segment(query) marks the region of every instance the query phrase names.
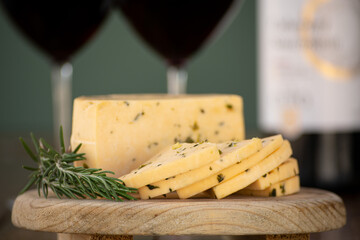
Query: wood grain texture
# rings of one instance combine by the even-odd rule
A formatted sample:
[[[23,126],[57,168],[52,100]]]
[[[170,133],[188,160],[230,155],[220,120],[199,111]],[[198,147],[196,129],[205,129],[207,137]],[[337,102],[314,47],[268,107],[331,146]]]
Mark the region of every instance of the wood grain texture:
[[[58,233],[57,236],[57,240],[133,240],[133,237],[128,235],[101,235],[93,234],[95,235],[81,234],[74,234]]]
[[[265,236],[265,239],[268,240],[308,240],[310,239],[310,235],[308,234],[290,234],[288,235],[269,235]]]
[[[302,188],[301,192],[293,195],[275,198],[252,197],[233,195],[221,200],[211,199],[159,199],[119,202],[113,202],[106,200],[76,200],[38,197],[36,191],[30,191],[18,197],[14,204],[12,215],[12,223],[19,227],[34,230],[52,232],[67,233],[111,235],[186,235],[190,234],[205,235],[261,235],[284,234],[296,234],[326,231],[342,227],[346,221],[346,213],[344,205],[340,197],[330,192],[316,189]]]
[[[287,234],[283,235],[256,235],[236,236],[226,236],[225,238],[223,237],[224,240],[309,240],[310,238],[310,234]],[[83,239],[78,239],[81,240]]]
[[[133,237],[128,235],[97,235],[75,234],[70,234],[58,233],[57,236],[57,240],[133,240]],[[291,234],[287,235],[256,235],[238,236],[232,237],[226,236],[228,237],[224,239],[235,240],[309,240],[310,238],[309,234]],[[194,236],[192,239],[196,239]]]

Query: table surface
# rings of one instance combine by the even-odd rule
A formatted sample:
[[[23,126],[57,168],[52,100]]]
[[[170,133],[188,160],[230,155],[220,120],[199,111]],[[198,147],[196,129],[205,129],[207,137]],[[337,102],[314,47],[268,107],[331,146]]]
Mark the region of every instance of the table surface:
[[[38,196],[35,189],[17,197],[15,201],[12,214],[12,221],[14,225],[26,229],[49,232],[121,235],[250,235],[305,233],[320,232],[340,228],[346,223],[346,212],[342,199],[334,193],[322,190],[309,188],[304,188],[297,194],[281,197],[254,197],[234,195],[222,200],[212,199],[159,199],[116,202],[105,200],[87,200],[57,199],[54,195],[47,199]]]

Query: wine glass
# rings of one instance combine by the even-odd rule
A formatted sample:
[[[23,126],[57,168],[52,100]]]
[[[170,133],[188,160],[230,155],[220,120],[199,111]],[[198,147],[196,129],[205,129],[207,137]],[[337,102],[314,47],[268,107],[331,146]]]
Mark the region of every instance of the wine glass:
[[[5,10],[10,18],[26,37],[35,45],[48,55],[52,64],[51,76],[52,82],[53,114],[53,122],[55,141],[59,143],[59,126],[62,125],[64,129],[64,139],[68,142],[70,138],[72,98],[71,96],[72,76],[73,69],[69,61],[70,57],[89,40],[99,27],[107,15],[111,4],[110,0],[57,0],[53,1],[43,0],[1,0]]]
[[[218,35],[220,30],[224,30],[224,27],[235,14],[243,0],[119,0],[118,5],[130,24],[145,42],[153,48],[161,57],[165,59],[168,65],[167,79],[168,83],[168,93],[173,94],[179,94],[186,93],[187,77],[187,73],[185,70],[185,65],[188,59],[208,40],[213,36]]]

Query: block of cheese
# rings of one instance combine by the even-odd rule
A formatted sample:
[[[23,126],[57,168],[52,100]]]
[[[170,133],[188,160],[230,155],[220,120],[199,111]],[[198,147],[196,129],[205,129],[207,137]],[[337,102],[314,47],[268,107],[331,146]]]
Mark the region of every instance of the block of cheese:
[[[141,199],[148,199],[168,193],[187,186],[193,183],[201,180],[207,177],[248,157],[256,152],[261,149],[262,146],[261,139],[257,138],[254,138],[250,140],[246,140],[239,142],[230,141],[216,145],[219,149],[220,157],[214,161],[200,167],[178,175],[170,177],[154,183],[151,183],[151,187],[147,186],[142,187],[138,189]]]
[[[233,165],[204,179],[194,183],[186,187],[177,190],[179,198],[188,198],[193,196],[199,193],[209,189],[216,185],[220,182],[224,180],[229,179],[251,167],[257,163],[262,160],[275,151],[282,145],[283,139],[281,135],[277,135],[262,139],[262,147],[259,151],[247,158],[237,162]]]
[[[221,199],[248,186],[262,176],[278,166],[289,158],[292,154],[292,150],[289,141],[285,140],[280,148],[266,158],[259,162],[255,165],[247,169],[243,172],[230,179],[224,181],[220,183],[216,186],[212,188],[217,198]]]
[[[139,188],[146,186],[149,188],[158,188],[156,186],[151,185],[152,183],[195,169],[221,158],[216,144],[204,142],[202,143],[179,143],[167,148],[128,174],[119,178],[129,187]]]
[[[242,98],[236,95],[182,95],[178,96],[166,95],[148,95],[113,95],[76,98],[74,102],[72,135],[71,140],[71,145],[74,149],[78,144],[83,143],[80,152],[86,153],[86,166],[114,171],[116,177],[123,175],[136,168],[163,149],[177,142],[198,142],[206,140],[216,143],[232,140],[244,140],[243,102]],[[77,167],[84,162],[76,162]]]
[[[263,190],[258,190],[244,189],[239,191],[238,193],[243,195],[258,196],[266,197],[270,196],[271,197],[275,197],[287,195],[295,193],[300,191],[300,180],[299,176],[294,176],[292,177],[274,184],[267,188]]]
[[[294,176],[297,176],[299,173],[298,163],[296,159],[294,158],[290,158],[279,166],[280,167],[277,167],[271,171],[265,174],[253,183],[249,185],[246,189],[255,190],[263,190],[269,187],[274,184]]]

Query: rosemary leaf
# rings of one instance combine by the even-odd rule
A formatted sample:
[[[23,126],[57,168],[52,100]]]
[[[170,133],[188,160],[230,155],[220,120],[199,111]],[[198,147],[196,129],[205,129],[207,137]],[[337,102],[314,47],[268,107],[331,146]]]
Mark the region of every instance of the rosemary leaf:
[[[27,170],[34,171],[38,170],[38,168],[36,168],[25,166],[24,165],[21,167]]]
[[[33,176],[23,189],[20,191],[20,194],[24,193],[25,191],[29,190],[30,187],[34,184],[36,180],[36,176]]]
[[[73,153],[77,153],[81,146],[82,146],[81,142],[75,149],[73,152]]]
[[[63,129],[61,125],[60,128],[60,134],[59,132],[60,136],[60,141],[61,153],[64,154],[66,152],[65,147],[64,139],[63,134]]]
[[[121,201],[124,199],[135,200],[135,198],[128,193],[136,193],[137,189],[128,187],[119,179],[112,177],[106,175],[115,173],[96,168],[74,167],[71,163],[78,161],[85,160],[85,153],[77,153],[81,146],[80,143],[73,152],[65,152],[65,148],[62,130],[60,126],[60,147],[61,151],[57,152],[54,148],[43,139],[36,140],[35,136],[31,132],[31,138],[36,151],[36,155],[21,137],[20,141],[28,154],[38,164],[37,168],[25,166],[23,168],[32,172],[29,177],[29,181],[21,191],[20,195],[34,185],[37,187],[38,195],[42,195],[47,199],[49,188],[59,198],[66,197],[76,199],[88,197],[94,199],[98,197],[102,197],[110,200]]]
[[[28,146],[23,139],[24,138],[19,138],[19,139],[23,146],[26,151],[31,158],[36,162],[38,162],[38,160],[36,156],[35,155]]]
[[[34,146],[37,153],[39,152],[39,144],[35,137],[36,136],[32,133],[30,133],[31,138]]]

